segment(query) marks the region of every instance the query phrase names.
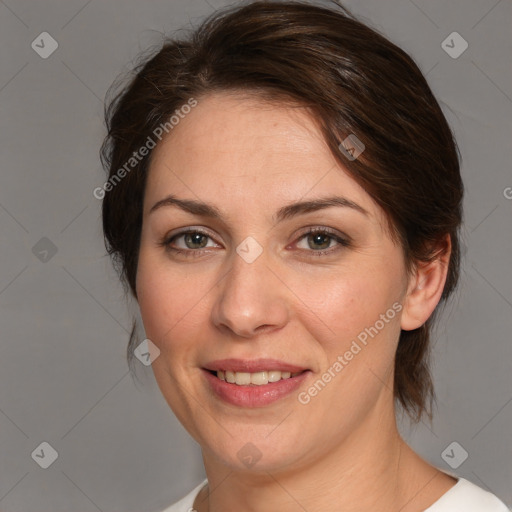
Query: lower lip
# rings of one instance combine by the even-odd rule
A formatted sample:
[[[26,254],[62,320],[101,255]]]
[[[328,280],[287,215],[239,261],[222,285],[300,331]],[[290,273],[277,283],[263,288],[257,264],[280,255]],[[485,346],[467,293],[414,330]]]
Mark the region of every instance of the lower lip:
[[[263,385],[240,385],[229,383],[218,378],[207,370],[202,371],[212,389],[217,396],[226,402],[235,406],[250,407],[263,407],[289,395],[299,387],[307,377],[310,371],[306,371],[296,376]]]

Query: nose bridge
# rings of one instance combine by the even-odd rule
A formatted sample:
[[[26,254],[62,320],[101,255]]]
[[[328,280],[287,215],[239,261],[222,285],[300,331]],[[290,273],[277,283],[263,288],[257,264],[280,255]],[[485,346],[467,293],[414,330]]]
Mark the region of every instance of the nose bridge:
[[[231,267],[219,284],[219,291],[212,311],[213,321],[217,327],[225,326],[236,334],[243,337],[252,337],[261,326],[277,328],[282,327],[287,320],[287,306],[279,282],[272,273],[268,256],[262,248],[258,250],[253,241],[247,239],[237,247],[237,251],[232,256]]]

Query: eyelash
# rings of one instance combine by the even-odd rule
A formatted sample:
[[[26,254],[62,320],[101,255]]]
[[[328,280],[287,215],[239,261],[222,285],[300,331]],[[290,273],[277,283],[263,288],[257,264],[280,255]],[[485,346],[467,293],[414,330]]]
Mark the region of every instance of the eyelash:
[[[318,257],[332,254],[340,249],[340,246],[345,248],[352,246],[349,237],[343,238],[331,229],[322,227],[316,227],[302,233],[295,243],[311,235],[320,234],[327,235],[327,237],[338,242],[339,245],[334,247],[323,250],[312,250],[300,249],[309,253],[314,257]],[[158,243],[158,245],[175,254],[183,255],[186,257],[197,257],[201,256],[202,249],[180,249],[171,247],[172,242],[173,242],[180,237],[189,234],[200,234],[211,239],[210,234],[200,229],[189,229],[191,230],[182,231],[164,239]]]

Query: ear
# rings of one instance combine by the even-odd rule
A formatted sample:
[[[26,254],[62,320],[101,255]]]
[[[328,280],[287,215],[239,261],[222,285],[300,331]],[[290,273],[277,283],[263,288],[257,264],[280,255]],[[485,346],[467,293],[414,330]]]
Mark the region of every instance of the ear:
[[[417,262],[415,269],[409,280],[407,292],[403,302],[404,306],[401,318],[401,328],[404,330],[413,330],[418,328],[424,324],[432,314],[440,299],[445,285],[451,252],[451,237],[447,234],[443,239],[439,241],[436,250],[436,258],[430,262]]]

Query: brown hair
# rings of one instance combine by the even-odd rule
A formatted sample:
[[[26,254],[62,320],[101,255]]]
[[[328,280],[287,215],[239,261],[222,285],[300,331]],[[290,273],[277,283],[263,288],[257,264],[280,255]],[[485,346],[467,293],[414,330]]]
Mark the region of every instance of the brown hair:
[[[298,1],[274,1],[251,2],[215,12],[185,39],[167,39],[154,56],[146,57],[134,69],[135,75],[110,102],[105,112],[108,133],[101,150],[102,161],[111,180],[137,150],[185,103],[216,91],[245,91],[281,103],[286,101],[307,107],[317,121],[334,156],[385,211],[393,239],[402,246],[408,271],[417,263],[430,261],[440,255],[442,238],[450,234],[452,249],[441,303],[451,294],[458,280],[460,253],[458,232],[461,221],[463,189],[459,168],[459,152],[447,122],[422,73],[407,54],[377,32],[354,18],[346,9],[338,5],[329,8]],[[109,188],[103,199],[103,226],[106,246],[123,281],[136,298],[135,287],[145,184],[151,156],[150,152]],[[401,331],[395,362],[394,393],[396,400],[416,422],[426,412],[431,419],[434,390],[428,364],[432,315],[424,325],[412,331]],[[348,159],[338,146],[351,133],[365,144],[365,151],[356,159]],[[135,337],[133,329],[128,349],[128,359],[132,362]]]

